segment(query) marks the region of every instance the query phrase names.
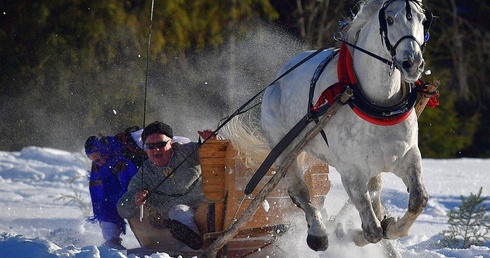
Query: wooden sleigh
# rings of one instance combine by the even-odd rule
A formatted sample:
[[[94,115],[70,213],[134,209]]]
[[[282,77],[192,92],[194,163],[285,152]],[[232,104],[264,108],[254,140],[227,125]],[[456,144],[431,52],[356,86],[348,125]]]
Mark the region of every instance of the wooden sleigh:
[[[218,238],[239,218],[255,196],[265,184],[274,174],[274,168],[268,171],[265,177],[251,195],[244,197],[244,191],[245,187],[259,165],[250,165],[246,157],[241,156],[228,140],[209,140],[200,147],[200,154],[203,182],[203,190],[207,201],[197,213],[196,218],[201,226],[204,243],[202,250],[193,250],[173,238],[166,229],[156,229],[151,226],[145,212],[142,222],[137,217],[129,221],[132,230],[142,248],[131,250],[131,253],[140,254],[149,254],[157,252],[165,252],[172,256],[198,256]],[[276,248],[275,241],[289,229],[290,214],[299,211],[288,195],[286,183],[284,179],[270,193],[260,208],[256,211],[252,217],[240,230],[218,253],[218,257],[245,257],[261,250],[261,255]],[[305,179],[313,202],[321,208],[331,183],[328,179],[328,165],[307,156],[304,163],[305,173]]]

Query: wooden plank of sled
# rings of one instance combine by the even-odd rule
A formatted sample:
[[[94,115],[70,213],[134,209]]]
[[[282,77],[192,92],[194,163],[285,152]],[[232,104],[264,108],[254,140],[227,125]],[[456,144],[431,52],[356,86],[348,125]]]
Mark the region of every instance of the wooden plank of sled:
[[[205,197],[209,200],[223,200],[225,197],[225,191],[223,174],[225,157],[226,155],[226,150],[229,145],[229,141],[209,140],[205,144],[201,145],[200,152],[200,158],[201,168],[203,175],[203,190]]]
[[[241,229],[251,229],[283,223],[289,219],[284,216],[289,216],[291,212],[300,211],[294,203],[290,199],[287,188],[287,183],[282,181],[267,195],[267,210],[264,205],[256,211],[253,216]],[[259,165],[250,167],[244,164],[244,159],[236,159],[235,166],[235,186],[228,188],[229,195],[228,196],[227,215],[225,219],[225,228],[228,228],[234,221],[240,217],[246,208],[252,201],[252,197],[258,194],[261,188],[265,186],[267,181],[271,179],[275,172],[273,169],[269,170],[251,195],[246,198],[242,201],[244,194],[244,188]],[[305,180],[310,190],[310,196],[313,203],[317,205],[322,205],[329,188],[328,173],[328,165],[308,156],[305,159],[305,166],[307,169],[305,172]]]
[[[284,161],[279,168],[277,172],[267,184],[254,199],[252,203],[247,208],[240,218],[227,230],[225,231],[223,235],[211,244],[199,257],[205,257],[212,258],[216,257],[218,251],[237,234],[240,229],[248,222],[260,205],[266,198],[268,194],[279,182],[285,175],[287,169],[297,157],[299,153],[303,151],[304,147],[323,129],[331,118],[338,110],[341,106],[339,103],[335,102],[321,118],[311,130],[305,134],[304,138],[294,146],[294,148],[289,152]],[[340,100],[341,103],[345,103],[352,97],[353,93],[352,89],[349,88],[341,95]]]
[[[221,165],[221,169],[216,171],[217,175],[219,175],[221,181],[220,189],[223,199],[219,202],[215,202],[215,231],[221,231],[225,229],[225,222],[226,213],[229,208],[228,206],[229,192],[231,181],[234,176],[231,164],[234,162],[234,158],[236,155],[236,151],[228,141],[222,140],[214,140],[220,142],[226,142],[226,148],[221,149],[223,154],[225,158],[222,161]]]
[[[271,235],[279,235],[286,232],[288,229],[288,225],[282,224],[278,224],[278,225],[259,227],[261,228],[256,228],[244,229],[240,230],[235,236],[234,238],[240,238],[261,237]],[[203,235],[204,240],[216,239],[221,236],[225,232],[222,231],[218,232],[207,233]]]
[[[227,179],[225,188],[227,192],[226,211],[224,225],[225,229],[229,227],[243,212],[253,199],[249,197],[242,201],[244,194],[243,192],[246,185],[257,168],[259,164],[254,165],[246,164],[246,158],[238,158],[236,150],[231,144],[228,148],[225,170],[227,171],[225,176]],[[251,229],[283,223],[289,219],[284,216],[294,211],[299,211],[295,204],[290,199],[287,189],[287,183],[284,181],[278,184],[269,194],[267,198],[269,209],[259,208],[254,214],[252,219],[245,224],[241,229]],[[307,169],[305,172],[307,186],[311,186],[310,191],[312,202],[318,205],[322,205],[329,188],[328,174],[328,165],[321,162],[316,159],[307,156],[305,160],[305,166]],[[270,169],[262,181],[251,196],[258,194],[260,189],[265,186],[265,182],[271,178],[275,172],[274,169]],[[313,180],[318,180],[314,187]],[[310,175],[314,173],[319,175]]]
[[[224,168],[222,164],[221,166],[201,166],[203,175],[202,182],[203,180],[203,189],[204,195],[208,201],[221,201],[225,199],[225,179],[223,175]]]
[[[230,143],[228,141],[224,140],[207,140],[205,144],[201,145],[200,152],[200,157],[203,158],[210,158],[225,157],[226,153],[226,150]]]
[[[238,205],[244,195],[243,190],[250,178],[256,170],[258,165],[246,165],[247,159],[242,157],[239,158],[237,150],[231,144],[227,145],[224,166],[217,165],[212,162],[206,162],[207,159],[215,158],[210,153],[216,153],[211,148],[217,148],[216,142],[212,145],[204,144],[203,149],[208,155],[201,155],[203,176],[203,184],[205,195],[208,199],[208,203],[212,203],[211,209],[214,209],[214,229],[218,232],[208,232],[204,234],[204,240],[214,239],[218,236],[233,223],[234,219],[239,218],[252,199],[245,200],[239,208]],[[276,236],[272,234],[266,235],[259,233],[270,228],[277,228],[277,225],[282,225],[289,220],[282,215],[289,215],[292,210],[299,210],[292,202],[287,192],[287,186],[285,182],[279,184],[269,195],[267,199],[270,206],[268,210],[260,209],[254,214],[252,219],[245,225],[235,238],[230,241],[227,246],[227,250],[255,250],[263,247],[275,241]],[[313,158],[309,158],[304,160],[307,168],[306,174],[315,173],[322,175],[328,179],[328,166]],[[323,200],[329,188],[325,188],[312,189],[311,193],[313,202],[319,204],[323,204]],[[220,196],[213,195],[215,191],[220,189],[224,190],[225,201],[221,202]],[[274,169],[272,169],[266,174],[265,179],[271,179],[274,173]],[[311,181],[314,175],[307,176],[307,184],[311,185]],[[260,188],[266,185],[262,182],[254,193],[258,193]],[[247,237],[241,237],[242,232],[247,232]],[[213,181],[220,181],[218,184]],[[214,199],[209,199],[212,195]],[[252,237],[254,241],[250,240]]]
[[[208,222],[213,224],[214,228],[213,230],[223,230],[223,214],[225,213],[226,189],[224,172],[228,146],[230,146],[229,141],[223,140],[208,140],[205,144],[201,145],[200,152],[200,159],[203,178],[203,192],[208,202],[208,214],[214,215],[214,218],[207,218],[215,220]]]
[[[237,208],[238,202],[240,200],[236,200],[236,196],[232,193],[236,187],[236,178],[237,172],[236,168],[237,156],[238,152],[231,144],[227,150],[227,154],[226,156],[224,173],[226,194],[225,212],[223,218],[223,226],[222,230],[226,230],[230,226],[230,222],[234,216],[234,212]]]
[[[243,191],[245,186],[250,179],[251,175],[255,172],[256,167],[249,167],[244,164],[244,160],[237,157],[238,152],[231,144],[228,149],[227,160],[228,173],[225,172],[227,194],[226,211],[224,225],[225,230],[230,227],[234,221],[239,218],[245,209],[252,200],[248,199],[243,200],[244,195]],[[259,210],[253,217],[242,229],[248,229],[259,228],[265,226],[273,225],[275,223],[283,223],[282,217],[274,216],[277,214],[281,214],[281,210],[277,207],[281,207],[285,209],[292,206],[292,201],[291,204],[287,203],[281,205],[273,206],[276,207],[267,212],[263,209]],[[289,201],[287,193],[282,195]],[[269,216],[277,219],[269,220]],[[271,175],[271,171],[269,171],[267,175]]]
[[[241,229],[247,229],[258,228],[266,226],[270,226],[283,223],[288,220],[285,216],[295,210],[300,211],[291,200],[288,194],[286,182],[281,182],[268,196],[266,200],[263,201],[261,207],[255,212],[253,216]],[[244,189],[250,177],[237,179],[236,181],[240,183],[241,187],[237,187],[236,189],[230,189],[230,196],[234,196],[235,204],[239,204],[240,201],[243,201],[239,207],[235,205],[233,213],[236,215],[232,218],[235,220],[238,219],[253,200],[252,196],[258,195],[259,191],[266,184],[261,182],[251,196],[244,196]],[[234,222],[230,219],[225,222],[228,227]],[[264,179],[272,178],[269,171],[267,176],[264,177]],[[245,197],[245,200],[241,200]]]
[[[206,158],[201,160],[201,166],[206,165],[220,165],[224,164],[225,160],[225,157],[217,157],[215,158]]]

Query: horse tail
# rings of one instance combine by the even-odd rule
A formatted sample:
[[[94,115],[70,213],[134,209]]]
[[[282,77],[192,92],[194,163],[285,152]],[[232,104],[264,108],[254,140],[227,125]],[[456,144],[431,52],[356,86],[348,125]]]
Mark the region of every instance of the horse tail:
[[[260,130],[259,123],[250,116],[236,116],[225,125],[220,131],[220,135],[229,140],[238,152],[238,156],[246,160],[247,165],[256,166],[260,165],[269,153],[270,149],[263,134]]]

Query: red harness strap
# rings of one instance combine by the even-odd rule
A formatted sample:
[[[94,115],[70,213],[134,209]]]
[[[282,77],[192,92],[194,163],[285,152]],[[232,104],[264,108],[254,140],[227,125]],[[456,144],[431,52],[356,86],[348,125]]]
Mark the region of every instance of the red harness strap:
[[[339,81],[342,81],[346,86],[349,85],[357,84],[357,81],[353,67],[353,63],[352,57],[346,45],[342,44],[340,49],[339,56],[338,69],[337,69]]]
[[[352,67],[352,58],[344,43],[342,45],[339,52],[338,61],[338,67],[337,71],[339,82],[336,83],[330,86],[323,91],[315,105],[312,107],[312,111],[317,112],[321,106],[326,103],[333,104],[335,100],[335,97],[339,95],[344,92],[347,86],[351,84],[351,82],[356,83],[355,76],[354,74],[353,80],[348,71],[347,67]],[[346,64],[347,61],[350,64]]]
[[[328,103],[334,103],[335,97],[344,92],[348,85],[353,85],[357,84],[357,82],[352,62],[352,57],[345,44],[342,44],[339,52],[337,72],[339,81],[323,91],[316,104],[312,107],[312,111],[317,111],[323,104]],[[393,118],[377,118],[369,115],[353,105],[351,105],[352,110],[362,119],[371,123],[382,126],[388,126],[395,125],[402,122],[409,117],[413,109],[412,108],[404,114]]]

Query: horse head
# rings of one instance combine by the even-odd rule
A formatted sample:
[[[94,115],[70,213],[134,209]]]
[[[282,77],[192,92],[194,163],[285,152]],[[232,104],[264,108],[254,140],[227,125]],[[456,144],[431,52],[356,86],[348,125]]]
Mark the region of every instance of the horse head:
[[[379,19],[381,39],[392,58],[394,66],[399,69],[404,80],[408,82],[413,82],[420,78],[422,72],[424,71],[425,63],[423,56],[424,49],[429,36],[429,30],[432,18],[432,14],[422,8],[422,3],[418,0],[389,0],[384,2],[379,11]]]

